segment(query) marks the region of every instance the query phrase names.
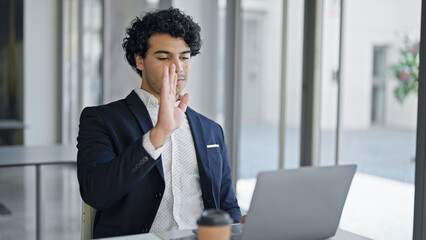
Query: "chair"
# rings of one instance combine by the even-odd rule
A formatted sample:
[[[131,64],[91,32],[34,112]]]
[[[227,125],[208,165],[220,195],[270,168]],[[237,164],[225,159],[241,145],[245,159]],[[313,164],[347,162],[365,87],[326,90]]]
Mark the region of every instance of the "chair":
[[[81,235],[81,239],[84,240],[92,239],[93,229],[93,224],[96,213],[96,209],[95,209],[87,204],[83,201],[82,202],[82,218]]]

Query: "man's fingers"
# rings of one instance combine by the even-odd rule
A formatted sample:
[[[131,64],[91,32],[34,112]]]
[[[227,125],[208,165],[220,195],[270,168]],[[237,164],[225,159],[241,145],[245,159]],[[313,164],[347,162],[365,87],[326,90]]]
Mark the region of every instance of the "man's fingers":
[[[183,112],[186,112],[186,110],[188,103],[190,99],[190,97],[188,93],[184,93],[186,94],[182,97],[180,102],[178,106]]]
[[[167,94],[168,93],[169,85],[169,68],[166,66],[164,66],[163,71],[163,83],[161,91],[161,95]]]
[[[169,73],[170,93],[174,95],[175,91],[177,79],[176,68],[175,64],[172,64],[169,70]]]

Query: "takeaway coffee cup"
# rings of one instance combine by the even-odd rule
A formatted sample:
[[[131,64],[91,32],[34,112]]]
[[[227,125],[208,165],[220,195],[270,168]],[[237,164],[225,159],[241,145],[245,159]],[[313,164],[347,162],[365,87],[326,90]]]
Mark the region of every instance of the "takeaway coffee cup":
[[[198,227],[197,235],[197,239],[202,240],[229,240],[231,235],[231,223],[233,222],[230,216],[227,212],[220,210],[211,209],[209,210],[205,210],[197,221]]]

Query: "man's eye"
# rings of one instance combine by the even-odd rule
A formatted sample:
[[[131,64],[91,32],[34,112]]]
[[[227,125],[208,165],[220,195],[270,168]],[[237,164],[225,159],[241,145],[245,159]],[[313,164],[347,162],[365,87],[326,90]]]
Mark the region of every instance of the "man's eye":
[[[166,60],[169,58],[158,58],[158,60],[163,60],[161,61]]]
[[[181,59],[185,60],[189,60],[191,58],[187,57],[181,57]]]

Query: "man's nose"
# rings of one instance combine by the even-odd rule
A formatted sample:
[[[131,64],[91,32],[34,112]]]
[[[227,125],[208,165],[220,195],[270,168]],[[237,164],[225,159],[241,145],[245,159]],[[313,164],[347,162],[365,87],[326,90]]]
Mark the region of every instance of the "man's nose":
[[[179,58],[175,58],[173,62],[171,63],[174,63],[176,67],[176,73],[179,73],[183,71],[183,64],[180,60]]]

